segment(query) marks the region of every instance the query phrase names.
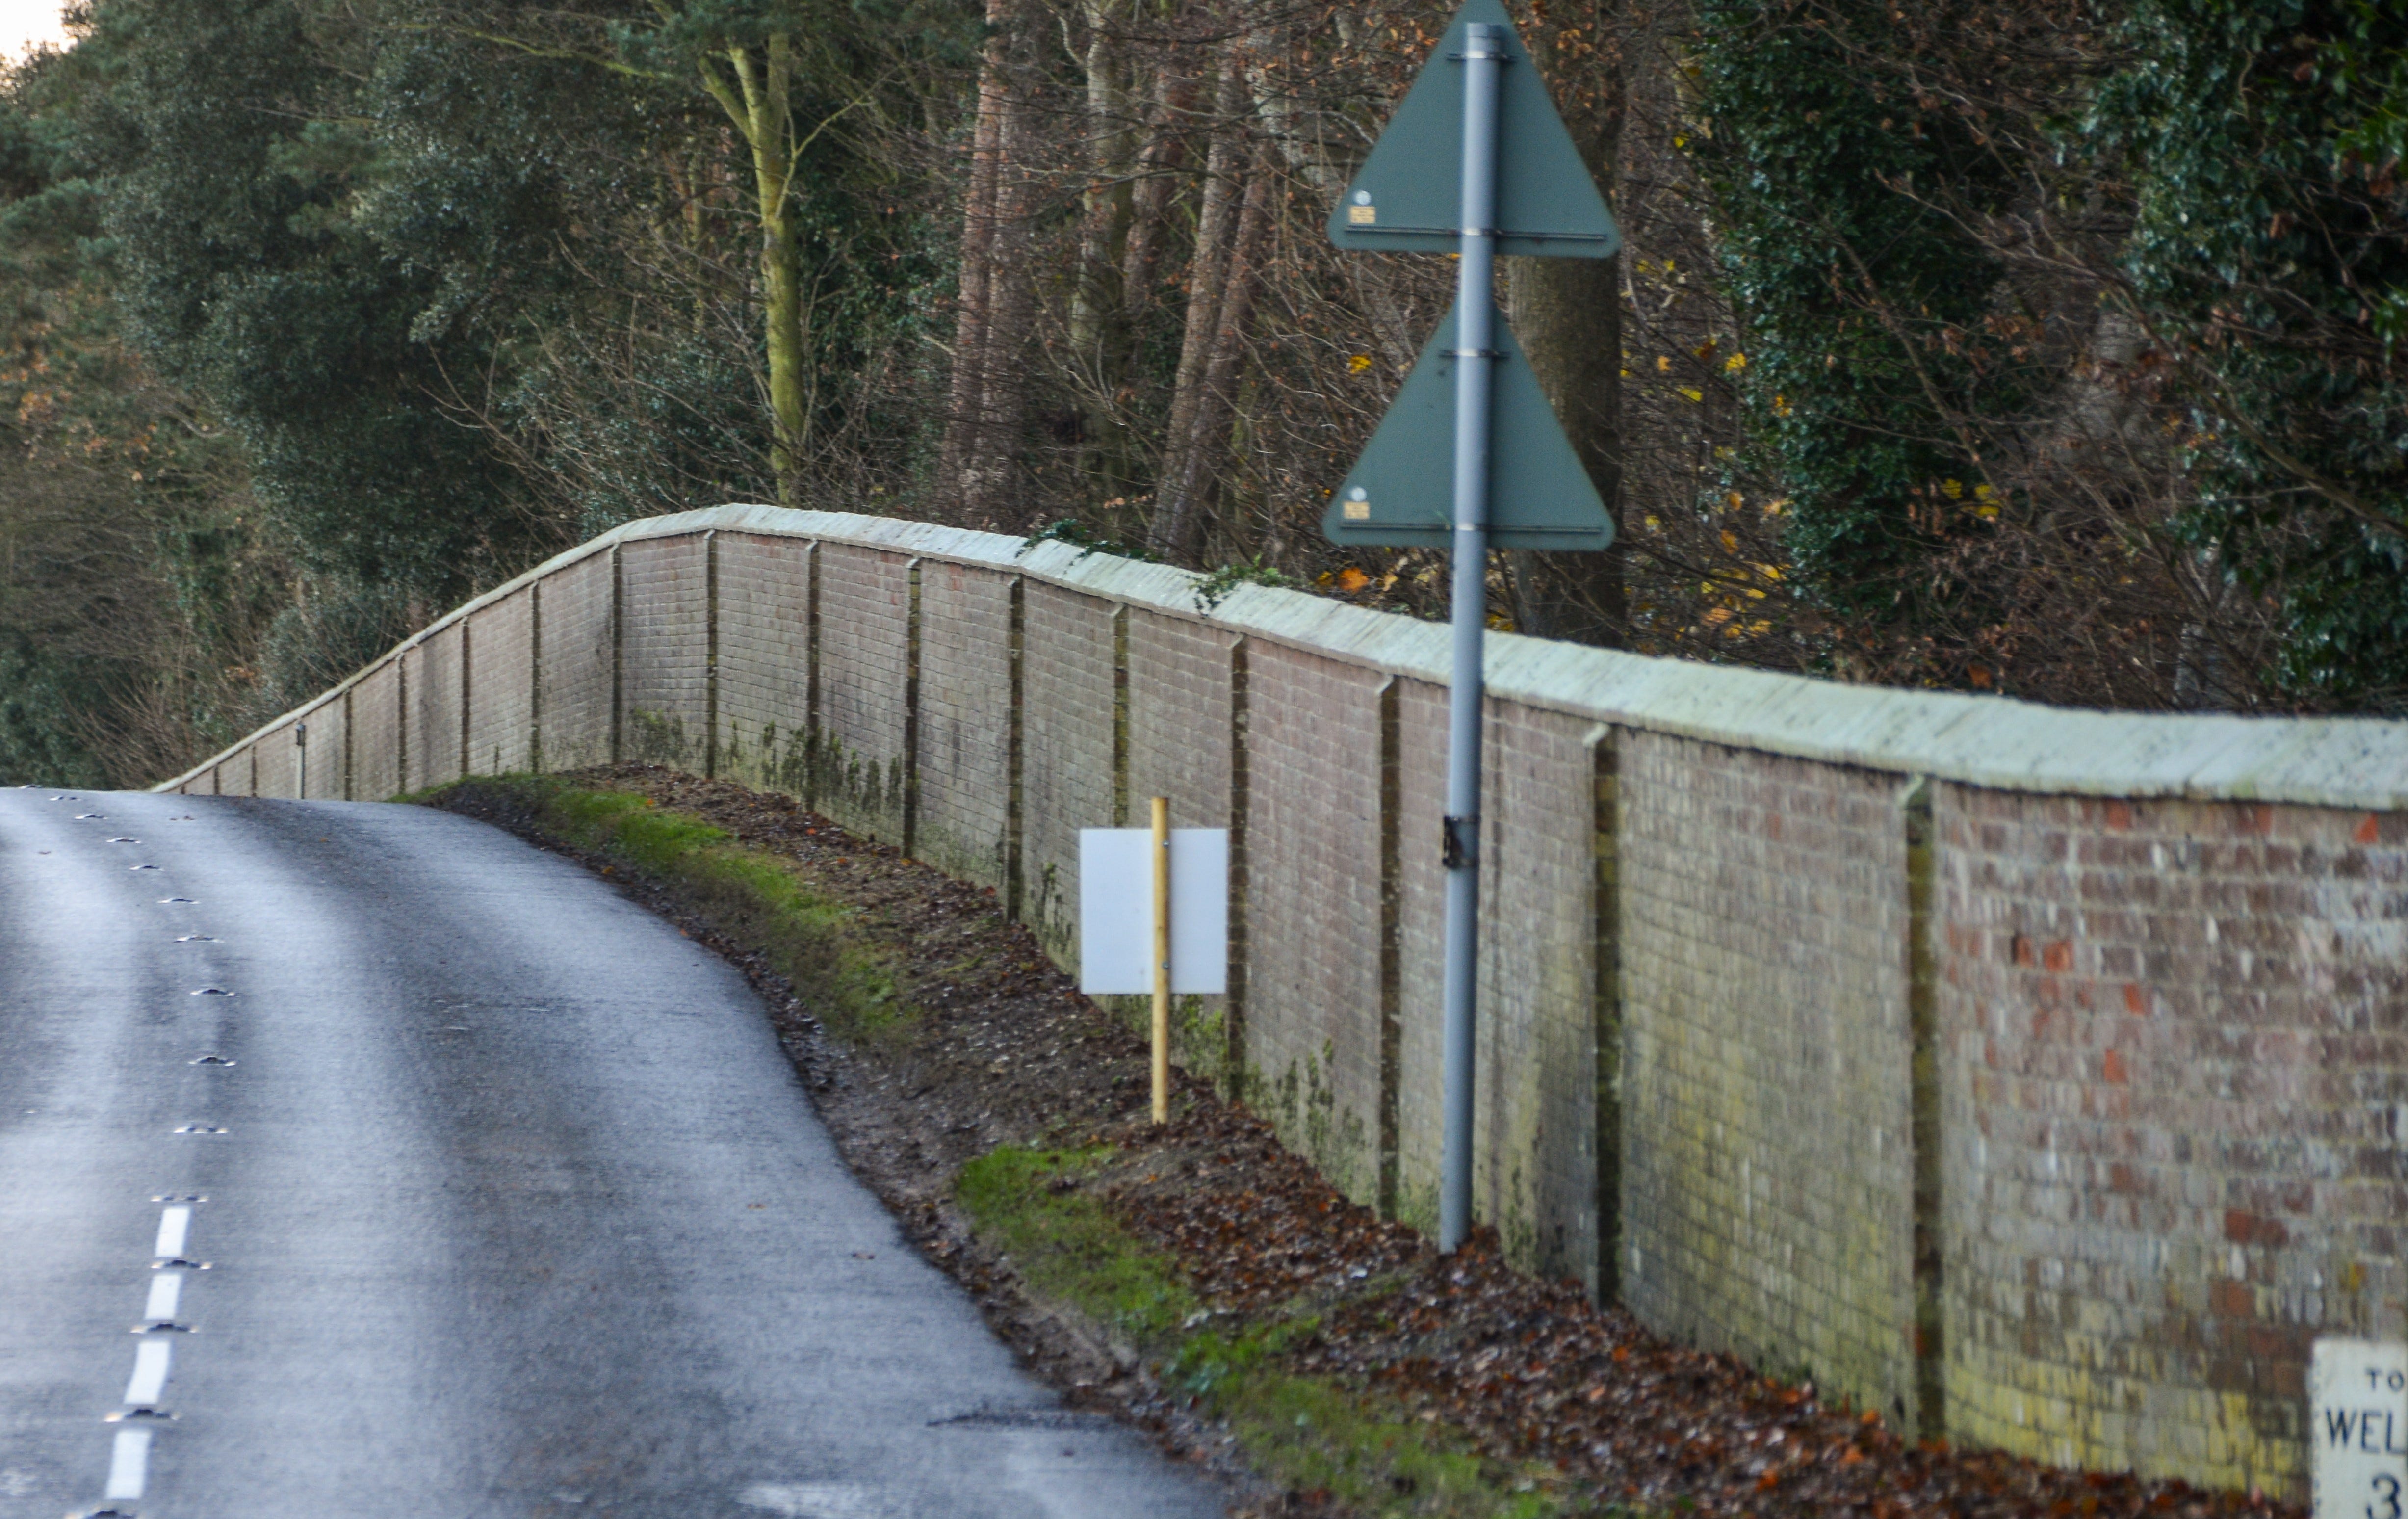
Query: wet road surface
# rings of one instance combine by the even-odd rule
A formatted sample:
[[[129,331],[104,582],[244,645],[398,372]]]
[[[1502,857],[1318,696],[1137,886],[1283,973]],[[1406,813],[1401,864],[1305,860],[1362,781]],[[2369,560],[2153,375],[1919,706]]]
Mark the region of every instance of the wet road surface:
[[[732,969],[581,870],[468,819],[410,807],[0,790],[0,1519],[116,1512],[170,1519],[595,1519],[604,1517],[887,1519],[1218,1514],[1217,1495],[1118,1426],[1065,1412],[986,1331],[964,1296],[907,1247],[882,1207],[845,1172],[750,991]]]

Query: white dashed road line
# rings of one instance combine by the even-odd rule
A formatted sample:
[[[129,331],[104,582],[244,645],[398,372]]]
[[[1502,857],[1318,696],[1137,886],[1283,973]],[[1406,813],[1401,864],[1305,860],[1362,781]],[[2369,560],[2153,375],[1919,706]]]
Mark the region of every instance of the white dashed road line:
[[[184,1251],[192,1212],[190,1207],[169,1207],[162,1212],[153,1253],[155,1257],[167,1258],[181,1255]]]
[[[143,1498],[147,1483],[147,1463],[152,1433],[150,1429],[120,1430],[115,1437],[104,1498],[113,1499]]]
[[[174,1319],[179,1307],[183,1276],[180,1271],[165,1271],[155,1276],[150,1283],[143,1317],[146,1323],[167,1323]]]
[[[169,1372],[172,1344],[165,1340],[152,1340],[137,1344],[136,1362],[122,1401],[133,1408],[154,1408],[161,1399]]]

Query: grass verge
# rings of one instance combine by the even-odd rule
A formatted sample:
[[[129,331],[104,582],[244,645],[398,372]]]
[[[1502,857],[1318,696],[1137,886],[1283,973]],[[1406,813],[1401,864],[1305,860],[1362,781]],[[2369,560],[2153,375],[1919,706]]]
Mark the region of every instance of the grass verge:
[[[795,986],[812,988],[815,1008],[830,1033],[853,1043],[904,1035],[909,1005],[899,995],[893,953],[860,931],[856,912],[811,889],[774,854],[738,845],[726,830],[656,806],[648,798],[627,792],[582,788],[546,777],[512,775],[463,782],[403,799],[438,804],[453,791],[469,789],[511,805],[545,835],[665,885],[730,939],[758,949]]]
[[[1550,1474],[1539,1467],[1517,1472],[1481,1458],[1434,1426],[1388,1418],[1373,1399],[1327,1379],[1295,1375],[1282,1369],[1286,1349],[1319,1327],[1311,1316],[1287,1317],[1228,1330],[1214,1328],[1173,1260],[1142,1245],[1119,1225],[1087,1185],[1114,1154],[1110,1146],[1048,1151],[1005,1145],[962,1168],[955,1198],[980,1235],[1009,1256],[1032,1292],[1078,1312],[1152,1361],[1162,1383],[1225,1424],[1252,1468],[1288,1489],[1361,1514],[1488,1519],[1551,1519],[1567,1509],[1540,1486]]]

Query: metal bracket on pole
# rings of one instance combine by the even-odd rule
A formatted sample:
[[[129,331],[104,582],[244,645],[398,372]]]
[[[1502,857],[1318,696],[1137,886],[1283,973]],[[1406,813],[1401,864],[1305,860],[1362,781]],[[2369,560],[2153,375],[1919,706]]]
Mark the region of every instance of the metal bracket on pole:
[[[1441,861],[1443,867],[1450,870],[1469,866],[1476,867],[1478,860],[1478,837],[1479,820],[1475,817],[1448,816],[1443,821]]]

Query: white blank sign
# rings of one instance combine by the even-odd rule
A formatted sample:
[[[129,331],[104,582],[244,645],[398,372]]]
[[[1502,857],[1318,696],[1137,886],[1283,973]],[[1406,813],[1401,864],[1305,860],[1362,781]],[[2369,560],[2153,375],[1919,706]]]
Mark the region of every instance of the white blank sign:
[[[1090,995],[1144,994],[1153,992],[1153,836],[1150,829],[1082,829],[1080,860],[1081,991]],[[1225,993],[1227,954],[1228,838],[1226,829],[1171,829],[1171,991],[1184,996]]]

